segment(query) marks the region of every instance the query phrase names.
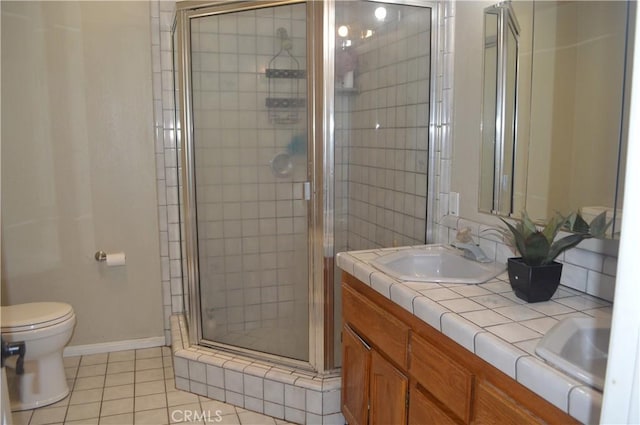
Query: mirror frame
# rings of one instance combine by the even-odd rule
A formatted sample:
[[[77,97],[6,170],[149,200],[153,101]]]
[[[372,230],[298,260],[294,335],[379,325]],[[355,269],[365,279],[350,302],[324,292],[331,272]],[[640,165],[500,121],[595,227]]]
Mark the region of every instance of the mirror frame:
[[[492,164],[493,176],[483,175],[485,167],[481,167],[479,206],[479,211],[510,217],[513,213],[514,168],[516,145],[519,66],[519,45],[520,27],[509,1],[484,8],[483,59],[483,102],[481,126],[482,144],[481,164]],[[497,16],[497,36],[495,42],[497,48],[495,69],[491,69],[487,59],[487,49],[493,47],[493,41],[487,39],[488,16]],[[490,115],[484,106],[489,96],[496,100]],[[514,42],[514,50],[509,49],[509,40]],[[495,87],[495,93],[488,93],[486,89]],[[483,187],[490,182],[492,188]],[[492,145],[485,146],[488,142]]]

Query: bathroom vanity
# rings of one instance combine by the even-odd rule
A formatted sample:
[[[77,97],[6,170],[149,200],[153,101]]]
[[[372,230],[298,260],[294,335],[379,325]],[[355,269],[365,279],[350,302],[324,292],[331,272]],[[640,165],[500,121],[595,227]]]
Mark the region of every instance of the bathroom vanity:
[[[389,250],[373,250],[339,254],[337,263],[344,270],[342,282],[343,312],[342,342],[343,346],[342,393],[342,411],[348,424],[424,424],[428,423],[449,424],[492,423],[501,424],[597,422],[602,394],[548,366],[534,354],[496,336],[490,326],[484,329],[457,313],[457,306],[480,301],[476,296],[461,297],[446,308],[428,296],[432,290],[453,292],[450,287],[436,288],[437,284],[398,281],[371,266],[368,261]],[[499,297],[509,300],[507,292],[485,295],[488,304]],[[468,285],[468,294],[481,294],[485,290],[480,286]],[[477,311],[490,317],[494,313],[490,307]],[[569,292],[566,300],[583,299],[580,295]],[[505,282],[495,281],[487,287],[499,288]],[[529,308],[513,301],[514,310]],[[595,310],[609,308],[604,304],[596,304]],[[552,316],[540,316],[543,322]],[[592,307],[586,298],[584,305]],[[520,326],[517,322],[505,326]],[[421,294],[420,289],[429,288]]]

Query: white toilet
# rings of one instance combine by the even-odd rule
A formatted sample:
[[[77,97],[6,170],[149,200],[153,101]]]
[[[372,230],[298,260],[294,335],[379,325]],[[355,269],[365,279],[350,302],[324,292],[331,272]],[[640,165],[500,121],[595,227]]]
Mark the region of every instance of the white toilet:
[[[1,333],[5,341],[10,342],[24,341],[26,349],[24,361],[24,374],[16,375],[15,369],[7,368],[7,374],[12,410],[27,410],[55,403],[68,395],[69,391],[64,368],[62,353],[65,346],[70,340],[76,320],[73,309],[69,304],[56,302],[38,302],[6,306],[1,306],[0,311]]]

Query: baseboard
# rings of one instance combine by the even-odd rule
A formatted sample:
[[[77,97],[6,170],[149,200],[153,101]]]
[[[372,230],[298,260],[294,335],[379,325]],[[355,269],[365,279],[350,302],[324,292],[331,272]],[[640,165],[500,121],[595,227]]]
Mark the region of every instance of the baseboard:
[[[124,340],[101,343],[83,345],[67,346],[64,350],[62,355],[65,357],[85,355],[105,353],[119,351],[137,349],[156,347],[165,345],[165,336],[158,336],[156,337],[152,337],[128,340]]]

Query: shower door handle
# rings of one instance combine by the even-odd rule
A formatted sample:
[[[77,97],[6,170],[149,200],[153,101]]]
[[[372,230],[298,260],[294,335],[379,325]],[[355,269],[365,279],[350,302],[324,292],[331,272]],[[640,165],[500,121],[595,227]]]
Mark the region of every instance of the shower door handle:
[[[312,197],[311,190],[311,182],[307,182],[309,181],[303,183],[303,189],[302,191],[303,195],[302,199],[307,201],[311,200],[311,195]]]

